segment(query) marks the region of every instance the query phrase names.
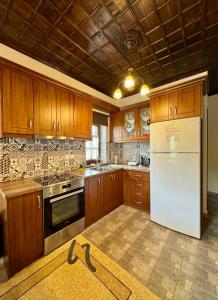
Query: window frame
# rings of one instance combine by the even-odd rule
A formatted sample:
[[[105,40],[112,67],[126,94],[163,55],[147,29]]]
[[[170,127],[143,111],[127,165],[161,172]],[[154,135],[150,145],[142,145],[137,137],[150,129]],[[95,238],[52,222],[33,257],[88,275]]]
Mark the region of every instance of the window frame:
[[[98,155],[100,161],[101,159],[101,134],[100,125],[96,124],[92,124],[92,126],[96,126],[98,129]],[[86,165],[89,165],[93,163],[96,163],[97,160],[96,159],[92,159],[90,160],[86,160]],[[92,148],[87,148],[90,149]]]

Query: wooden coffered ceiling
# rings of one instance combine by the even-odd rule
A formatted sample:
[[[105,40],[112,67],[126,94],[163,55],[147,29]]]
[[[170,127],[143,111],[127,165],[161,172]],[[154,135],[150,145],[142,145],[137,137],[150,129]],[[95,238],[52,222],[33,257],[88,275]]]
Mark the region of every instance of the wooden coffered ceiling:
[[[152,87],[170,82],[204,70],[209,70],[209,88],[210,94],[218,92],[218,0],[212,0],[101,0],[4,0],[0,0],[0,41],[5,44],[63,72],[110,96],[120,80],[125,76],[129,65],[129,54],[119,49],[119,38],[131,29],[139,31],[141,36],[141,41],[136,52],[130,56],[131,65],[142,78]]]

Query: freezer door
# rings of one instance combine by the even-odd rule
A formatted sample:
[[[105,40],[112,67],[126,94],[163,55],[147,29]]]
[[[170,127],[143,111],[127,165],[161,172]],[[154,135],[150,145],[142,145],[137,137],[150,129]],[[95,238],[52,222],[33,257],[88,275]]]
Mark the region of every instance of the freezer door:
[[[151,220],[171,229],[200,239],[201,228],[200,224],[201,216],[200,193],[200,155],[197,153],[151,153],[151,180]]]
[[[201,146],[200,142],[201,122],[200,117],[196,117],[192,118],[188,118],[184,119],[161,122],[151,124],[150,142],[150,146],[151,152],[200,152],[200,146]]]

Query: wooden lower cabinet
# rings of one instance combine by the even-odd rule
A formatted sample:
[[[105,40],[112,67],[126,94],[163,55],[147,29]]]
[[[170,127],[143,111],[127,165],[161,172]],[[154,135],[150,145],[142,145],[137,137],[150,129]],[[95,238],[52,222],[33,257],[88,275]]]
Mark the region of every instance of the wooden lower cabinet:
[[[102,205],[102,212],[103,216],[109,213],[120,205],[122,204],[122,171],[115,171],[117,172],[107,173],[102,175],[101,184]]]
[[[89,178],[86,178],[85,183],[85,224],[87,228],[89,226],[113,210],[117,207],[122,204],[122,170],[112,172],[103,174],[98,176],[94,176]]]
[[[85,181],[85,226],[87,227],[89,226],[101,218],[102,214],[101,203],[101,176],[92,176],[94,177],[86,178]]]
[[[149,210],[150,206],[150,173],[148,172],[130,171],[124,170],[123,173],[123,200],[124,204],[145,210]]]
[[[42,197],[41,192],[33,192],[35,193],[27,194],[22,196],[1,200],[3,203],[5,200],[5,204],[1,203],[1,215],[3,226],[3,232],[4,256],[8,277],[10,277],[43,255],[43,226],[42,203]]]

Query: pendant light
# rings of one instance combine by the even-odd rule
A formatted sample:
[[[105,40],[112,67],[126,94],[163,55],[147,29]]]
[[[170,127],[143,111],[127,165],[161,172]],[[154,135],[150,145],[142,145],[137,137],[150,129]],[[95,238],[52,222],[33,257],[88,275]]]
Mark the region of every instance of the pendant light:
[[[117,99],[121,99],[122,97],[122,91],[120,87],[121,85],[122,84],[124,88],[128,90],[130,92],[134,91],[135,87],[138,82],[141,82],[142,84],[140,88],[140,94],[143,96],[145,96],[149,94],[150,93],[150,89],[148,85],[144,83],[144,80],[140,77],[135,76],[133,75],[134,71],[133,67],[128,69],[128,75],[123,79],[125,80],[120,81],[118,85],[118,88],[114,91],[113,98]]]

